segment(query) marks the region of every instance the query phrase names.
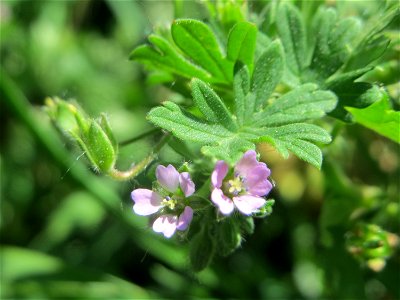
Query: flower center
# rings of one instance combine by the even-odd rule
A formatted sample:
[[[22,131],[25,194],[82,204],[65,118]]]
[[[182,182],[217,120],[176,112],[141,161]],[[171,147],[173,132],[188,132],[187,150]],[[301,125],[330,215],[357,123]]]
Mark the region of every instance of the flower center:
[[[172,197],[166,196],[162,201],[161,203],[162,205],[167,207],[172,210],[174,210],[177,204],[177,200],[170,198]]]
[[[228,181],[227,186],[228,192],[233,195],[236,196],[240,193],[245,190],[244,186],[243,185],[243,179],[239,176],[235,176],[234,178]]]

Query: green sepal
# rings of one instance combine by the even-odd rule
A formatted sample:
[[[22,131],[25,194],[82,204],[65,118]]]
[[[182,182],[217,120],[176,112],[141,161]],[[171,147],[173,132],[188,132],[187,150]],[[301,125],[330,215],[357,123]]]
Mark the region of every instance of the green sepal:
[[[274,199],[271,199],[267,200],[264,206],[259,209],[259,212],[255,213],[253,217],[264,218],[272,214],[273,210],[273,207],[275,203],[275,201]]]
[[[87,155],[90,156],[92,161],[99,170],[106,173],[112,169],[115,163],[116,159],[116,154],[112,143],[106,134],[98,123],[94,121],[92,121],[88,131],[87,135],[83,137],[83,143],[84,142],[88,152]]]
[[[68,102],[62,100],[56,97],[52,98],[49,97],[45,99],[45,105],[46,103],[45,110],[46,112],[57,127],[59,129],[64,133],[68,133],[73,132],[76,134],[78,134],[80,130],[76,120],[75,111],[77,110],[75,106]]]
[[[112,145],[115,152],[116,153],[118,153],[118,144],[112,131],[108,120],[105,114],[103,112],[100,116],[100,120],[99,123],[104,132],[107,136]]]
[[[46,101],[46,109],[48,114],[58,127],[62,129],[66,134],[71,136],[77,143],[93,166],[93,168],[102,172],[107,173],[114,168],[117,155],[118,146],[105,115],[102,115],[98,121],[89,118],[79,106],[57,98],[52,99],[48,98]]]

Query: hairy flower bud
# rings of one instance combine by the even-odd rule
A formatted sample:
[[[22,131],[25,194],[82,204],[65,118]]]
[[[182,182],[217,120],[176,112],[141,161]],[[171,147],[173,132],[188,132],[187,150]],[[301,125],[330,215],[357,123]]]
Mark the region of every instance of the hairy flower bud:
[[[86,156],[91,163],[94,169],[106,173],[113,169],[116,161],[118,147],[105,115],[101,115],[100,120],[95,120],[88,117],[85,114],[78,106],[60,99],[58,98],[46,98],[46,109],[48,114],[60,129],[72,137],[79,145],[85,153]]]

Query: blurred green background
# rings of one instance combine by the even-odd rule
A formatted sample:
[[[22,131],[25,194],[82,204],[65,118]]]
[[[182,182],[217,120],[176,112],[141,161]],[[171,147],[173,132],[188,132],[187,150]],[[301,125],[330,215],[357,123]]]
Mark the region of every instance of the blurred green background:
[[[58,298],[176,298],[319,299],[399,299],[400,261],[398,248],[399,220],[399,145],[357,125],[346,126],[332,122],[334,142],[324,149],[325,160],[322,172],[294,158],[283,160],[267,145],[260,145],[259,150],[271,169],[276,186],[272,196],[276,201],[274,213],[267,219],[257,220],[255,232],[232,256],[216,259],[208,269],[198,274],[189,271],[186,246],[178,241],[164,239],[149,230],[146,218],[134,216],[131,209],[130,191],[140,182],[149,184],[154,167],[130,182],[115,182],[90,171],[79,149],[55,130],[42,108],[46,96],[58,96],[65,99],[74,98],[93,117],[106,112],[118,141],[127,140],[152,128],[145,120],[146,112],[156,104],[174,96],[166,86],[148,84],[143,66],[128,60],[130,51],[145,40],[155,27],[168,26],[175,17],[205,18],[206,10],[199,1],[114,1],[0,1],[1,57],[1,221],[1,298],[53,299]],[[121,148],[118,165],[122,169],[146,156],[155,140],[150,137]],[[183,158],[167,147],[160,154],[160,161],[181,163]],[[364,15],[373,14],[374,6],[372,0],[352,5],[353,10],[363,11]],[[259,1],[249,3],[250,9],[258,13],[266,3]],[[367,246],[368,241],[380,242],[378,246]]]

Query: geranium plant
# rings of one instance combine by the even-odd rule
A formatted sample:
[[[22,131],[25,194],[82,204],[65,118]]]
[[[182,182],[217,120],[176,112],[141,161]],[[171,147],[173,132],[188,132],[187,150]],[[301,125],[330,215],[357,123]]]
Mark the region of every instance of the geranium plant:
[[[226,256],[242,245],[244,238],[254,232],[254,218],[268,218],[274,204],[274,170],[260,159],[260,146],[268,144],[286,159],[291,154],[318,169],[323,166],[323,153],[337,133],[336,124],[358,123],[396,142],[400,143],[399,126],[399,112],[392,110],[392,99],[380,84],[367,79],[391,42],[384,30],[399,16],[398,5],[388,4],[379,17],[362,20],[356,16],[342,17],[334,8],[317,4],[310,16],[289,1],[270,1],[265,7],[262,15],[250,14],[246,1],[232,1],[206,1],[209,17],[206,21],[178,18],[167,28],[155,30],[148,38],[148,43],[136,47],[130,55],[130,59],[145,65],[148,76],[179,93],[183,101],[165,100],[148,111],[147,120],[155,127],[150,133],[141,135],[158,134],[159,139],[150,153],[140,162],[134,162],[128,171],[119,171],[116,166],[119,146],[111,130],[112,126],[103,114],[99,120],[91,119],[77,104],[56,98],[46,100],[46,107],[50,117],[80,145],[93,169],[116,180],[129,180],[148,170],[153,182],[152,186],[139,181],[132,184],[132,212],[142,217],[149,216],[149,226],[157,233],[189,244],[190,267],[197,272],[208,266],[216,254]],[[158,159],[158,153],[166,144],[181,156],[182,164],[172,165]],[[359,243],[353,236],[349,243]]]

